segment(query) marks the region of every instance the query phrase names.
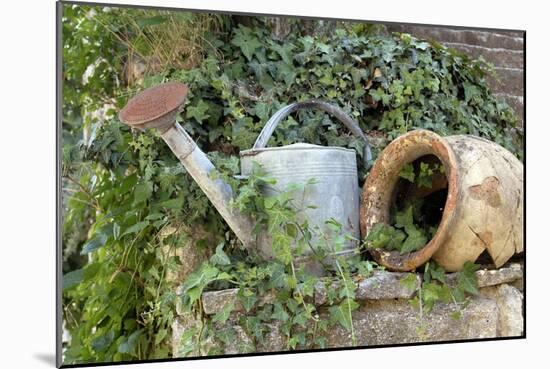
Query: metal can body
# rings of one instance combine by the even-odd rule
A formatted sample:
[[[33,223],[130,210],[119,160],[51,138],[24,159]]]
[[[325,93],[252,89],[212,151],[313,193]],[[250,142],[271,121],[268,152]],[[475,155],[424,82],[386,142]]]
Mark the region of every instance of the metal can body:
[[[260,164],[269,176],[275,178],[277,182],[272,186],[266,186],[263,191],[265,196],[272,196],[286,189],[292,184],[304,184],[311,179],[315,179],[315,183],[305,186],[304,190],[293,194],[293,200],[300,221],[306,220],[312,229],[319,227],[320,231],[331,237],[330,231],[325,223],[332,218],[342,225],[342,233],[359,239],[360,235],[359,222],[359,193],[356,158],[356,151],[337,147],[327,147],[308,144],[295,144],[281,147],[246,150],[241,153],[241,173],[246,176],[250,174],[253,166],[253,162]],[[260,237],[259,244],[259,250],[262,256],[269,258],[273,257],[270,237]],[[352,241],[347,241],[343,250],[325,250],[330,253],[346,254],[351,252],[355,245]],[[328,242],[323,247],[332,248],[334,243]],[[312,243],[319,241],[317,236]]]

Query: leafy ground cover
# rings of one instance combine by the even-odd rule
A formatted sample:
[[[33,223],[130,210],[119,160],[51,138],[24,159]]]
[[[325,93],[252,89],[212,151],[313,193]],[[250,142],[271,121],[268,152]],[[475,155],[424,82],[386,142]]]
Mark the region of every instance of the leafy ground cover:
[[[188,297],[196,296],[197,288],[212,288],[238,281],[253,313],[246,323],[265,322],[267,318],[288,316],[289,348],[305,343],[322,346],[322,342],[294,329],[316,313],[308,303],[312,280],[291,264],[288,243],[296,234],[297,226],[286,225],[275,246],[280,254],[277,271],[253,264],[210,203],[155,132],[135,133],[117,120],[116,113],[137,90],[173,79],[190,85],[190,94],[179,120],[227,179],[239,173],[238,151],[250,147],[270,115],[288,103],[313,98],[330,100],[356,119],[363,130],[380,141],[373,151],[374,156],[388,141],[413,128],[426,128],[441,134],[468,133],[494,140],[522,158],[522,131],[514,128],[517,121],[511,108],[491,94],[484,80],[492,68],[481,60],[472,60],[459,52],[403,34],[390,35],[369,25],[336,23],[333,32],[311,32],[297,20],[288,36],[281,42],[271,37],[268,19],[255,17],[244,25],[236,18],[219,15],[194,15],[143,10],[64,5],[63,32],[63,223],[64,322],[73,339],[65,352],[66,363],[78,363],[170,357],[170,323],[174,317],[175,291],[165,276],[180,267],[181,260],[162,250],[180,248],[199,228],[209,235],[196,241],[194,246],[215,257],[203,271],[206,279],[194,286],[187,281]],[[361,185],[371,164],[363,165],[361,143],[327,115],[317,111],[304,111],[284,121],[268,143],[272,146],[301,142],[357,148]],[[329,322],[350,328],[350,313],[355,307],[351,277],[355,273],[366,273],[374,267],[363,255],[353,263],[343,260],[333,274],[347,287],[334,293],[331,321],[317,324],[320,330]],[[264,311],[253,307],[253,300],[266,291],[266,275],[282,275],[269,283],[284,283],[278,303]],[[285,209],[285,201],[274,199],[257,209],[249,207],[243,197],[236,202],[268,220],[272,211]],[[411,230],[409,217],[400,229]],[[167,229],[177,229],[168,238],[162,235]],[[193,309],[197,300],[188,300],[186,305]],[[176,54],[167,52],[179,42]],[[419,301],[430,301],[428,292]]]

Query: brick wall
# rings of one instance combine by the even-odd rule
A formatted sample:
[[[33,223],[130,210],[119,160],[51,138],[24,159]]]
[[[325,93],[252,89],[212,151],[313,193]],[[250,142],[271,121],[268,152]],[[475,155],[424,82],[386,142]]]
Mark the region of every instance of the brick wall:
[[[387,30],[392,31],[409,33],[417,37],[435,41],[464,52],[475,58],[481,56],[487,61],[494,65],[497,78],[489,78],[489,84],[494,94],[501,97],[515,110],[520,121],[520,125],[523,126],[524,116],[523,106],[524,102],[524,33],[512,31],[487,31],[456,29],[445,27],[435,27],[404,25],[388,25]]]

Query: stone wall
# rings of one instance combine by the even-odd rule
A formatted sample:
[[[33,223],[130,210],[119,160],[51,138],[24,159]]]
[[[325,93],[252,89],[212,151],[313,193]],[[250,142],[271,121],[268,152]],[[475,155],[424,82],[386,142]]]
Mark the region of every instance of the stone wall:
[[[497,78],[490,78],[488,82],[493,92],[504,99],[516,112],[522,127],[524,119],[524,65],[524,33],[515,31],[490,31],[455,29],[447,27],[435,27],[404,25],[390,25],[386,27],[390,31],[409,33],[417,37],[436,41],[453,48],[462,51],[475,58],[481,57],[494,65]]]
[[[353,314],[353,322],[358,346],[386,345],[423,342],[447,341],[503,337],[518,337],[523,335],[523,269],[521,264],[513,263],[496,270],[478,270],[476,274],[480,291],[479,295],[471,297],[471,301],[462,311],[458,319],[452,315],[459,308],[454,304],[437,303],[431,312],[422,314],[419,310],[412,307],[408,300],[417,292],[406,288],[399,281],[408,274],[383,271],[379,271],[370,277],[358,281],[357,298],[361,305]],[[224,354],[237,354],[242,352],[241,347],[250,348],[252,340],[237,323],[239,314],[243,314],[243,308],[238,304],[236,288],[222,291],[205,292],[202,296],[203,312],[208,315],[216,314],[229,304],[235,304],[235,309],[225,324],[217,326],[221,329],[232,329],[236,335],[235,341],[223,348]],[[186,330],[199,326],[201,322],[177,308],[177,317],[172,326],[173,330],[172,340],[174,356],[178,357],[181,338]],[[266,339],[255,348],[255,352],[275,352],[287,350],[285,338],[279,331],[279,322],[274,322]],[[327,348],[346,347],[352,346],[350,333],[338,325],[326,333]],[[326,313],[326,291],[321,282],[316,285],[314,302],[323,317]],[[267,293],[263,298],[264,304],[274,301],[274,293]],[[456,278],[456,274],[446,274],[447,283],[452,285]],[[416,289],[420,288],[421,276],[417,275]],[[198,355],[192,352],[189,356]]]

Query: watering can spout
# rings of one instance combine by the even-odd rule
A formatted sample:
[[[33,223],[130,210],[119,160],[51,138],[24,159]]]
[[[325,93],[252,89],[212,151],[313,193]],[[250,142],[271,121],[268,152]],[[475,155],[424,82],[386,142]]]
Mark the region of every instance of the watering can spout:
[[[189,173],[209,199],[245,247],[250,250],[256,248],[256,237],[253,231],[253,223],[252,219],[239,212],[230,205],[234,195],[231,186],[217,176],[211,175],[217,170],[205,154],[196,144],[180,124],[176,122],[176,117],[182,108],[188,91],[187,86],[183,84],[172,82],[144,90],[129,101],[119,114],[120,120],[131,127],[139,129],[154,128],[160,132],[161,136],[181,162]]]

